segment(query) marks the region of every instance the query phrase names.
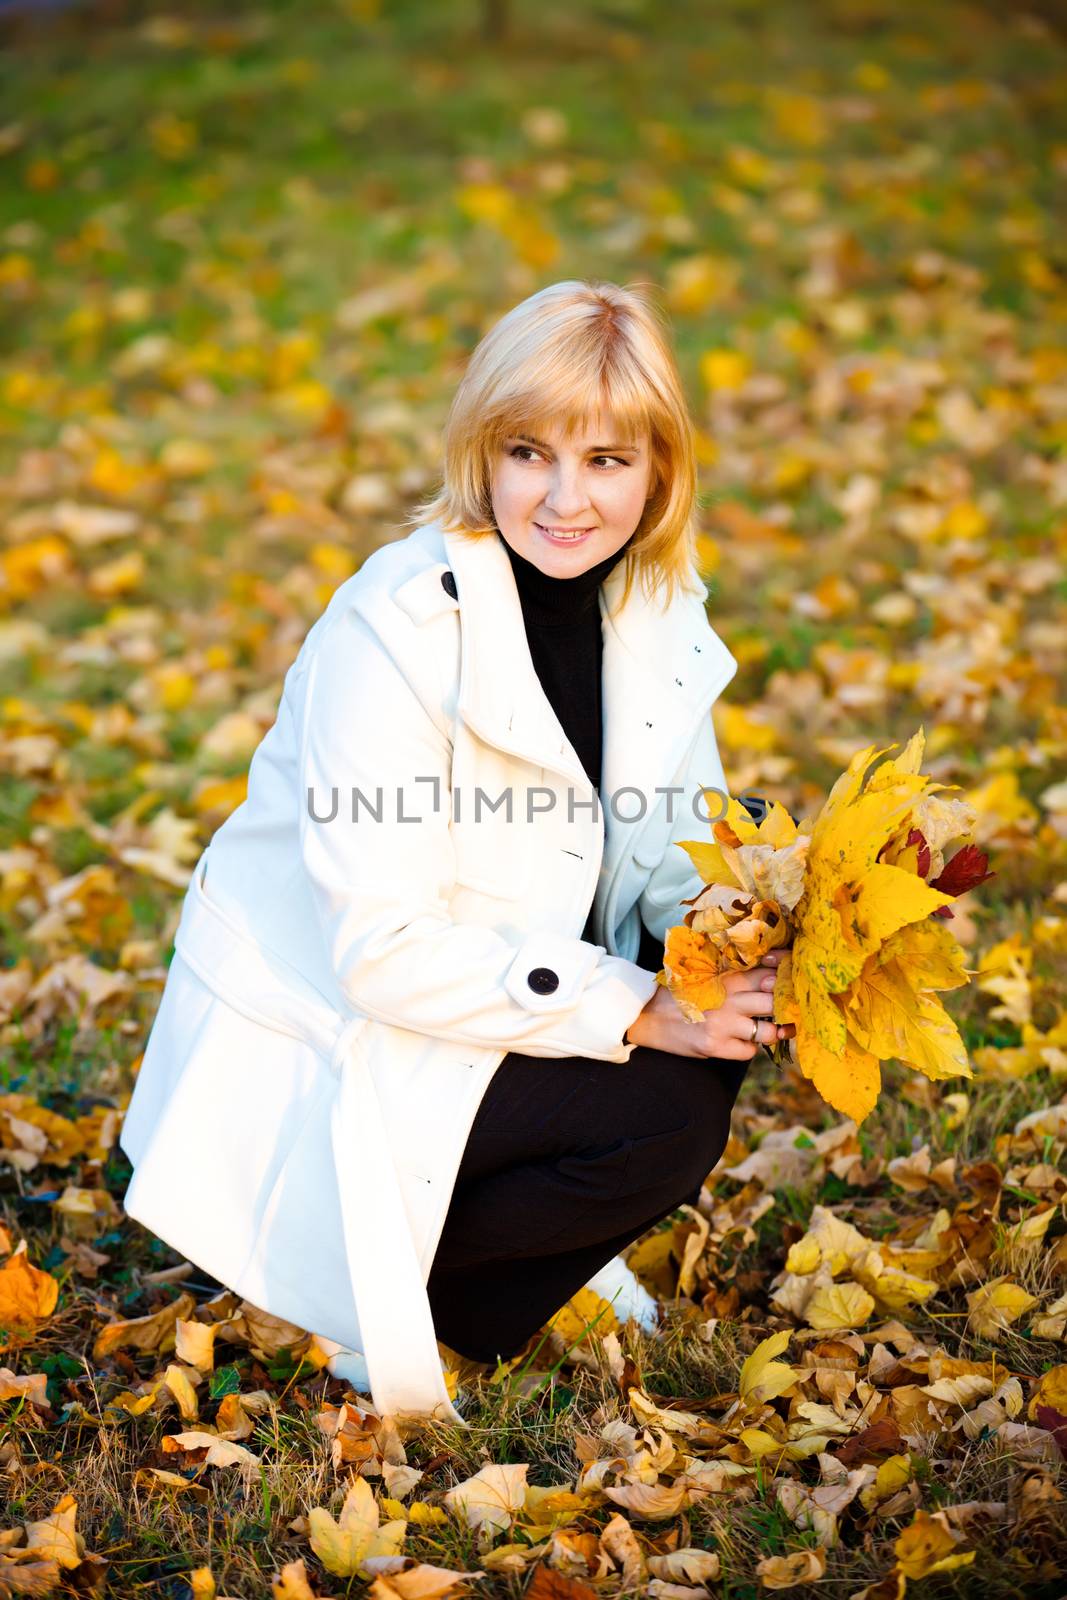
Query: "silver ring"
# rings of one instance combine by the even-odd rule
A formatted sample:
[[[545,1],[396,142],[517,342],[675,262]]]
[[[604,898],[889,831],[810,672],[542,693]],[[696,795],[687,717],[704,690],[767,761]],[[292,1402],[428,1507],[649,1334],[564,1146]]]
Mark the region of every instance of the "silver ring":
[[[753,1018],[753,1027],[750,1042],[756,1042],[758,1038],[759,1018]]]

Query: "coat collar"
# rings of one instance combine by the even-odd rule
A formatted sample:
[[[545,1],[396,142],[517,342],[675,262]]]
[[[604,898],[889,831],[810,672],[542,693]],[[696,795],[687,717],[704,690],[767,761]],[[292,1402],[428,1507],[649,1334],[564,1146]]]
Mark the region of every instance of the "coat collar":
[[[601,793],[609,846],[620,825],[611,812],[609,797],[631,786],[639,795],[620,795],[617,806],[640,827],[642,795],[650,817],[660,800],[653,788],[671,781],[700,720],[737,670],[737,661],[709,623],[701,594],[679,596],[666,608],[660,594],[649,600],[636,580],[625,606],[612,618],[607,612],[621,597],[626,562],[620,561],[607,576],[599,595],[603,632],[603,751]],[[463,634],[459,710],[466,723],[486,742],[572,780],[578,799],[592,799],[592,786],[537,677],[527,640],[519,597],[508,555],[498,538],[444,531],[444,546],[456,585]]]

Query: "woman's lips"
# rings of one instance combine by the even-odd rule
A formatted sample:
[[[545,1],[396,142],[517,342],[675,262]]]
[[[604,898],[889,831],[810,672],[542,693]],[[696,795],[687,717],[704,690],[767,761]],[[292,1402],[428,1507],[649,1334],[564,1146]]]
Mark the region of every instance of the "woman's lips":
[[[557,535],[540,523],[535,522],[535,527],[551,542],[558,545],[576,545],[585,541],[595,530],[591,529],[569,536]]]

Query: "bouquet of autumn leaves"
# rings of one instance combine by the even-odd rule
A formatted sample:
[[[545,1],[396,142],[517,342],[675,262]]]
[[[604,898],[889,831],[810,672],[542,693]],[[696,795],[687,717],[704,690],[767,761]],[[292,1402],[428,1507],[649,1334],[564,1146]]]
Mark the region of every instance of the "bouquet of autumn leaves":
[[[921,726],[899,757],[868,768],[895,746],[859,750],[835,784],[814,821],[797,823],[777,801],[758,822],[732,797],[725,818],[713,823],[714,842],[682,842],[706,887],[683,904],[693,908],[668,934],[660,980],[692,1022],[724,1003],[724,973],[755,967],[770,949],[790,945],[777,968],[773,1020],[794,1026],[794,1034],[769,1049],[780,1066],[791,1058],[829,1104],[860,1123],[875,1106],[881,1086],[880,1062],[893,1058],[935,1080],[972,1075],[963,1041],[935,991],[960,987],[975,973],[965,967],[963,950],[946,925],[953,899],[992,876],[986,855],[967,840],[977,819],[973,806],[943,793],[960,786],[937,783],[919,772],[925,741]]]

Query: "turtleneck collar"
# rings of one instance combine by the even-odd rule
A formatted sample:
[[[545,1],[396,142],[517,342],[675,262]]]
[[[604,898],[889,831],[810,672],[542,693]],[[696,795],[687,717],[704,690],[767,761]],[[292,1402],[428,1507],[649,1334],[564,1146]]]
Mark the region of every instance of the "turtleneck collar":
[[[497,529],[497,536],[509,556],[525,621],[540,627],[564,627],[580,621],[594,611],[599,587],[617,563],[623,559],[633,537],[616,551],[585,571],[570,577],[557,577],[546,574],[514,550]]]

